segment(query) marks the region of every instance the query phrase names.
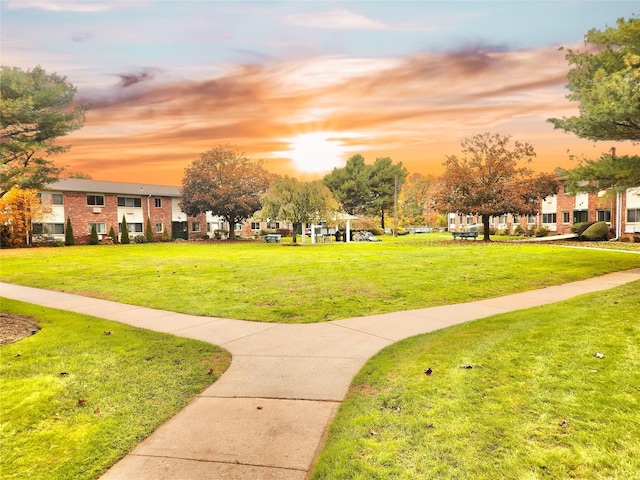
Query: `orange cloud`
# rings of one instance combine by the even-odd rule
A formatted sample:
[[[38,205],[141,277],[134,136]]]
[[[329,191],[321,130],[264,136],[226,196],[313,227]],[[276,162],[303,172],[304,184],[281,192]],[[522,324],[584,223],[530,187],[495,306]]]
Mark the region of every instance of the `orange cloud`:
[[[551,48],[507,52],[476,48],[448,53],[424,53],[404,58],[374,59],[331,57],[243,66],[207,80],[166,80],[165,72],[153,70],[117,74],[121,82],[106,90],[83,92],[79,101],[92,103],[85,127],[64,140],[74,146],[59,162],[103,180],[143,179],[150,183],[180,184],[184,168],[204,151],[221,144],[231,143],[251,157],[264,159],[266,167],[275,172],[308,177],[287,153],[297,135],[328,131],[335,145],[342,145],[345,159],[358,152],[370,161],[382,155],[404,163],[411,171],[439,174],[446,154],[458,153],[460,140],[476,133],[496,132],[533,143],[538,153],[537,170],[552,171],[558,164],[570,167],[567,150],[576,155],[597,154],[610,148],[604,144],[595,153],[591,143],[554,130],[546,118],[575,115],[577,109],[564,98],[567,67],[563,53]],[[334,165],[327,160],[327,171]]]

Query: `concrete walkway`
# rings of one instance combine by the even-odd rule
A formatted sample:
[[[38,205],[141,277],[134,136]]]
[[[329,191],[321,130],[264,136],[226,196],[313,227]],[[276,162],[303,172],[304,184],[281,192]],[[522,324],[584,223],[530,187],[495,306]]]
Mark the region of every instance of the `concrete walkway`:
[[[248,479],[301,480],[307,478],[317,453],[322,447],[326,430],[346,392],[353,377],[370,357],[386,346],[404,338],[492,315],[564,300],[581,294],[604,290],[640,279],[640,268],[558,286],[474,302],[306,325],[274,324],[192,316],[55,292],[0,283],[0,295],[45,306],[86,314],[148,329],[206,341],[223,347],[233,355],[231,365],[221,378],[137,447],[103,476],[103,480]]]

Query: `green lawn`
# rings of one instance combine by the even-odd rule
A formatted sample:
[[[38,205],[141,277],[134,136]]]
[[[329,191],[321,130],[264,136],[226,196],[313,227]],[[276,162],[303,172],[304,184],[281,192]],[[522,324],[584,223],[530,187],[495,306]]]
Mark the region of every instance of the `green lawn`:
[[[358,374],[333,423],[312,478],[316,480],[351,479],[519,479],[640,479],[640,311],[640,281],[608,291],[587,295],[556,304],[491,317],[406,340],[389,347],[370,360]],[[433,374],[427,376],[423,371],[431,366]]]
[[[0,403],[2,411],[0,427],[0,478],[5,479],[79,480],[96,478],[156,428],[181,409],[195,396],[219,377],[229,365],[230,357],[226,351],[206,343],[148,331],[87,316],[50,309],[2,298],[2,311],[38,318],[42,330],[36,334],[12,344],[0,347]]]
[[[546,245],[472,242],[468,241],[430,241],[441,236],[415,236],[392,239],[387,237],[380,243],[340,243],[293,246],[247,242],[211,244],[182,243],[2,250],[1,281],[76,293],[138,305],[192,314],[261,321],[298,323],[315,322],[475,300],[577,280],[619,270],[640,267],[640,255],[626,252],[565,248]]]

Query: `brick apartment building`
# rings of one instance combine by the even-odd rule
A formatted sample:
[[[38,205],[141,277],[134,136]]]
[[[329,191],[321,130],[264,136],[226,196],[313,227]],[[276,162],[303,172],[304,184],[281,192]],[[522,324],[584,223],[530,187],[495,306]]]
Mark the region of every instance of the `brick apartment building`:
[[[76,240],[86,243],[94,223],[100,238],[108,234],[110,227],[120,237],[122,217],[126,218],[128,230],[131,238],[144,233],[146,222],[149,217],[155,237],[160,240],[165,230],[172,239],[189,239],[214,238],[216,232],[229,229],[222,218],[213,216],[210,212],[194,217],[189,217],[179,208],[180,194],[178,187],[135,183],[108,182],[78,179],[61,179],[39,192],[48,210],[41,223],[34,224],[34,238],[41,236],[63,240],[66,220],[70,218]],[[518,224],[525,230],[532,230],[541,226],[547,227],[551,234],[569,234],[572,224],[589,221],[605,221],[616,233],[616,237],[631,237],[640,235],[640,188],[629,189],[622,194],[611,196],[605,192],[570,195],[566,191],[561,179],[558,193],[542,200],[539,214],[532,216],[505,215],[491,218],[491,226],[497,229],[512,231]],[[233,226],[238,234],[246,237],[259,234],[262,229],[291,229],[290,223],[274,221],[268,223],[250,219],[243,224]],[[462,230],[481,223],[481,219],[475,216],[450,213],[449,218],[449,230]]]
[[[131,238],[144,233],[148,217],[150,219],[154,235],[160,241],[165,230],[171,238],[198,239],[206,235],[213,237],[215,231],[225,229],[223,220],[208,213],[193,217],[188,216],[179,208],[180,192],[178,187],[135,183],[109,182],[79,179],[62,179],[41,190],[40,195],[46,206],[46,214],[42,221],[33,225],[34,238],[41,236],[63,240],[66,222],[69,217],[77,241],[86,243],[94,223],[100,239],[107,235],[111,227],[120,238],[122,217],[126,219],[127,227]]]
[[[518,224],[525,230],[532,230],[538,227],[545,227],[549,229],[550,234],[559,235],[570,234],[572,225],[576,223],[595,221],[605,221],[615,233],[615,238],[640,236],[640,188],[627,189],[624,193],[612,195],[605,191],[594,193],[579,193],[573,196],[566,191],[564,180],[560,179],[559,192],[542,200],[539,214],[530,216],[506,215],[491,218],[490,225],[498,230],[507,230],[512,231]],[[449,217],[449,230],[462,230],[481,223],[481,217],[451,213]]]

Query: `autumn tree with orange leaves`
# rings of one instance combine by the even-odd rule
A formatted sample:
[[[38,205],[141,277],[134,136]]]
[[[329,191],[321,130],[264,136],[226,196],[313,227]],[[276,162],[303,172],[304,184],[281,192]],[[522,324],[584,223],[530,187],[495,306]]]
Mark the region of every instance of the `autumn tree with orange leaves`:
[[[211,211],[213,215],[222,216],[229,223],[229,239],[235,239],[235,224],[240,223],[249,218],[261,207],[260,197],[268,190],[270,175],[259,162],[254,161],[237,152],[235,148],[228,146],[220,146],[203,153],[199,159],[194,160],[190,166],[186,168],[182,184],[180,206],[187,215],[194,216]]]
[[[557,182],[551,174],[541,174],[534,176],[533,171],[526,166],[536,155],[532,144],[515,141],[512,145],[510,136],[486,133],[476,135],[462,141],[462,156],[448,156],[444,163],[445,171],[439,181],[434,197],[437,209],[442,212],[481,216],[484,229],[484,241],[490,241],[489,228],[490,217],[508,214],[533,215],[538,213],[542,199],[557,192]]]
[[[2,247],[15,247],[31,243],[32,224],[41,220],[45,213],[43,204],[38,196],[38,191],[34,189],[22,189],[18,187],[13,187],[6,192],[4,196],[0,197],[0,220]]]

